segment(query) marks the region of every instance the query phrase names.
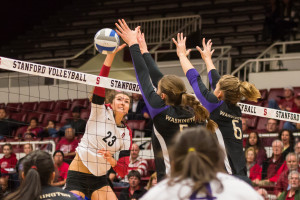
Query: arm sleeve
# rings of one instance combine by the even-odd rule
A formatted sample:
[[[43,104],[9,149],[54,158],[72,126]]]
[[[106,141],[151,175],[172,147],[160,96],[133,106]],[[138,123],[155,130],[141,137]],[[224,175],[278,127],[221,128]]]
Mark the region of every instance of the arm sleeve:
[[[117,165],[112,169],[122,178],[124,178],[128,173],[128,167],[130,155],[130,150],[122,150],[121,152],[120,150],[119,158],[117,162]]]
[[[220,78],[220,76],[216,69],[213,69],[209,71],[208,76],[210,84],[213,90],[215,90],[216,86],[216,85],[218,82]]]
[[[138,83],[140,87],[142,95],[149,111],[151,117],[153,118],[159,113],[168,108],[170,106],[166,106],[164,102],[161,98],[155,91],[149,76],[149,71],[147,67],[146,63],[140,51],[138,44],[137,44],[130,46],[130,51],[134,66]]]
[[[163,75],[160,71],[157,65],[152,57],[150,53],[145,53],[144,52],[143,57],[145,61],[149,71],[150,77],[154,86],[157,88],[158,87],[158,83],[159,81],[163,76]]]
[[[93,94],[92,101],[94,103],[100,105],[104,104],[105,96],[105,88],[99,87],[95,87]],[[103,65],[99,74],[99,76],[108,77],[110,69],[110,67]]]
[[[142,177],[147,175],[147,172],[148,164],[146,160],[142,159],[139,164],[137,171],[139,171],[139,173],[140,173]]]
[[[190,69],[186,74],[188,80],[193,89],[195,94],[203,106],[210,112],[211,112],[220,106],[223,102],[224,101],[219,101],[217,97],[211,92],[208,90],[202,81],[202,80],[199,74],[196,69]]]

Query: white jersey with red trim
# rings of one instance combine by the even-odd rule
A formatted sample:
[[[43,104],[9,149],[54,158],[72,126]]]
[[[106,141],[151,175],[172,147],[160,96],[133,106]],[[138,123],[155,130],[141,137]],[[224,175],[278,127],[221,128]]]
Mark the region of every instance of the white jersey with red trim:
[[[126,150],[130,150],[132,138],[131,134],[131,130],[125,125],[122,127],[118,127],[116,124],[112,108],[108,105],[92,103],[91,109],[91,113],[86,125],[85,133],[80,142],[76,150],[81,159],[83,163],[89,170],[93,175],[97,176],[101,176],[106,175],[107,172],[111,167],[110,163],[105,160],[101,154],[97,153],[98,150],[105,149],[109,151],[112,155],[119,151]]]

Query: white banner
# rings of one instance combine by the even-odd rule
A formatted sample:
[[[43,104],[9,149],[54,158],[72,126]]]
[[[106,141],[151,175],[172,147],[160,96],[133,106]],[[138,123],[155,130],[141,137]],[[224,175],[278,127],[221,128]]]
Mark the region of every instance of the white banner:
[[[34,75],[57,79],[84,84],[122,91],[136,93],[141,93],[139,87],[137,83],[125,81],[104,77],[73,71],[67,69],[59,68],[38,64],[22,61],[7,58],[3,57],[0,57],[0,68],[8,70],[13,71]],[[268,108],[241,103],[237,103],[240,107],[243,114],[255,115],[256,116],[270,118],[287,121],[298,123],[300,123],[300,114]]]
[[[279,120],[287,121],[296,123],[300,123],[300,114],[296,113],[289,112],[275,109],[268,108],[257,106],[242,103],[238,103],[238,104],[240,107],[243,114],[253,115],[261,117],[271,118]]]
[[[46,77],[55,79],[59,79],[67,81],[90,85],[95,86],[111,89],[125,91],[125,92],[140,93],[139,87],[137,83],[108,78],[74,71],[66,69],[53,67],[29,62],[16,60],[3,57],[0,57],[0,68],[2,69],[19,72],[28,74],[33,75]]]

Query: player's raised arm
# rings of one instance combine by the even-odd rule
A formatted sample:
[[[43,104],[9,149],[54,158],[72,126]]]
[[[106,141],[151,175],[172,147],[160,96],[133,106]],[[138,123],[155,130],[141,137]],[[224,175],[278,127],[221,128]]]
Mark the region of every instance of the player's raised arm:
[[[212,44],[211,40],[208,40],[206,44],[205,42],[205,38],[203,38],[202,43],[203,47],[203,51],[199,46],[196,47],[199,52],[200,52],[201,56],[204,61],[206,65],[207,70],[210,83],[213,90],[215,90],[217,82],[219,81],[220,77],[219,73],[217,72],[212,60],[212,56],[214,52],[215,51],[211,49],[212,45]]]
[[[137,37],[137,38],[141,52],[148,68],[150,77],[154,86],[157,88],[158,88],[158,84],[159,80],[163,77],[163,75],[160,71],[157,65],[148,50],[148,49],[144,34],[139,31]]]

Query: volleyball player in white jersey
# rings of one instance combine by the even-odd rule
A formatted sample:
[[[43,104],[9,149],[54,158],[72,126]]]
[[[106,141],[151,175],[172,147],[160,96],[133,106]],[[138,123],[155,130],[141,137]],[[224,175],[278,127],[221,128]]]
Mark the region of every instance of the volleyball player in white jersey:
[[[84,135],[76,150],[76,156],[70,165],[66,185],[66,189],[83,197],[87,196],[89,199],[96,200],[117,199],[117,198],[107,180],[106,173],[112,167],[121,177],[126,175],[129,160],[130,150],[132,142],[132,138],[131,131],[127,125],[122,122],[123,117],[128,113],[130,102],[130,98],[127,94],[119,92],[115,95],[111,104],[104,104],[105,96],[105,89],[100,87],[95,87],[92,99],[91,113],[87,123]],[[101,69],[99,76],[107,77],[109,73],[112,62],[116,53],[125,47],[125,45],[121,45],[113,54],[108,54]],[[119,159],[117,162],[112,156],[112,155],[120,150]]]
[[[194,200],[219,200],[262,200],[263,198],[249,185],[245,182],[223,172],[223,168],[224,154],[219,145],[214,135],[206,129],[201,127],[189,128],[184,130],[176,136],[170,151],[171,161],[171,173],[169,177],[159,183],[148,191],[142,198],[142,200],[151,200],[155,199],[164,200],[187,200],[185,199]]]

